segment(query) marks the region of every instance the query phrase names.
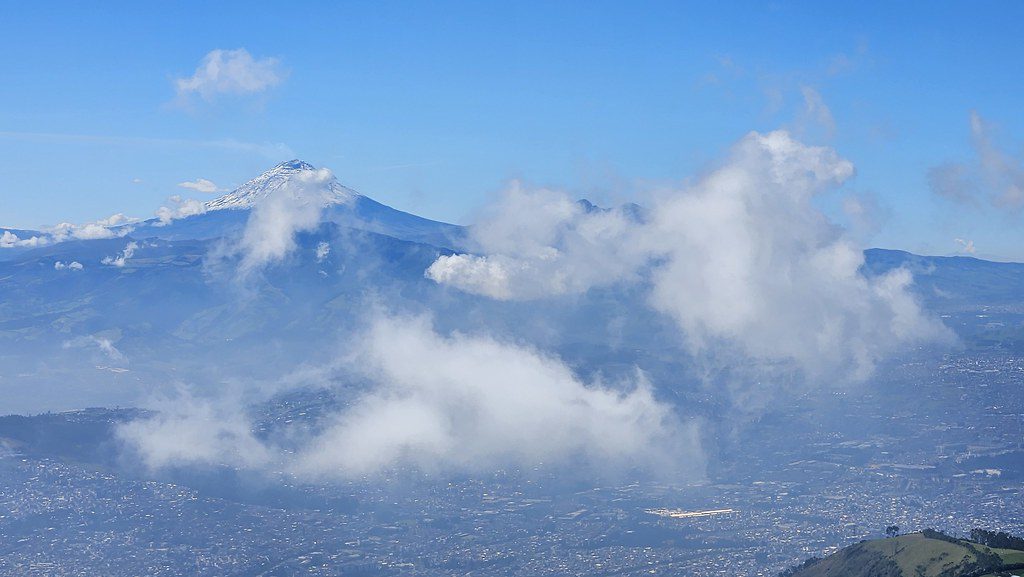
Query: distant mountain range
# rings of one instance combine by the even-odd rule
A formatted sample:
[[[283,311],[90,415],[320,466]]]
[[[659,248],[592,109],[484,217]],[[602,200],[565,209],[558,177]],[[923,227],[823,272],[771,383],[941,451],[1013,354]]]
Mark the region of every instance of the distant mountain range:
[[[230,243],[241,236],[256,206],[317,169],[298,159],[279,164],[231,192],[176,218],[159,218],[59,233],[0,228],[0,385],[10,390],[8,411],[39,409],[38,398],[57,399],[53,408],[128,403],[154,381],[217,382],[223,378],[273,378],[302,361],[313,362],[337,353],[337,334],[356,328],[369,308],[385,303],[401,312],[434,314],[440,327],[470,329],[486,317],[489,326],[549,349],[578,366],[613,374],[641,364],[651,371],[677,360],[670,323],[644,306],[629,286],[595,289],[582,296],[528,303],[498,302],[441,286],[424,277],[424,272],[439,255],[466,250],[467,229],[393,209],[338,183],[332,176],[319,183],[316,198],[323,203],[318,225],[297,231],[294,252],[260,270],[258,290],[231,277],[211,254],[231,261]],[[902,265],[914,273],[916,290],[927,307],[944,317],[970,346],[1023,348],[1019,295],[1024,293],[1024,265],[957,257],[926,257],[898,251],[871,249],[866,252],[865,274],[878,274]],[[628,211],[642,220],[644,210],[633,205]],[[550,331],[553,322],[570,330]],[[588,210],[601,210],[583,200]]]

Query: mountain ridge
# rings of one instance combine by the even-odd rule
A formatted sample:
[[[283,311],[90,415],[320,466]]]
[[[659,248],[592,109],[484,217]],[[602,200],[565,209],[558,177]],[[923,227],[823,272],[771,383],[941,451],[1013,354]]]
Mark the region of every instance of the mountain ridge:
[[[203,212],[169,219],[153,218],[107,227],[118,235],[139,238],[155,237],[166,240],[189,240],[214,238],[239,231],[244,225],[250,211],[262,200],[280,191],[301,173],[320,170],[310,163],[296,158],[281,162],[229,192],[202,204]],[[467,227],[427,218],[388,206],[340,183],[332,174],[322,186],[324,218],[346,226],[451,249],[463,249]],[[885,262],[898,262],[914,266],[918,269],[927,268],[930,259],[961,259],[966,263],[990,263],[998,265],[1012,265],[1023,264],[1013,261],[988,260],[970,255],[920,255],[899,249],[872,247],[864,251],[873,261],[864,266],[873,273],[892,267]],[[48,232],[0,225],[0,262],[35,246],[13,245],[15,239],[23,241],[34,236],[46,236]],[[639,222],[646,220],[648,209],[634,203],[622,205],[628,216]],[[582,197],[576,202],[587,212],[607,210]]]

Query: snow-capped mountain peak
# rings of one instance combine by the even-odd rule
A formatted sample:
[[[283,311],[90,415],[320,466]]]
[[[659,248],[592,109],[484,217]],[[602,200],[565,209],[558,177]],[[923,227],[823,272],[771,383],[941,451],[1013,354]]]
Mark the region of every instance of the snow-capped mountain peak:
[[[250,209],[260,200],[282,189],[301,173],[317,171],[314,166],[297,158],[279,164],[231,192],[206,203],[206,211]],[[342,185],[332,176],[324,185],[324,205],[347,204],[360,195],[356,192]]]

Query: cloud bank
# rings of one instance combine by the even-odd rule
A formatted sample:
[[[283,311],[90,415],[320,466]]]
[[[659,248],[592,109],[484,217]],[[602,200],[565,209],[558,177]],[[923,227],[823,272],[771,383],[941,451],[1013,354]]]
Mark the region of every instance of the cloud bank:
[[[648,212],[639,217],[631,210],[594,211],[570,200],[566,194],[551,190],[525,191],[515,184],[471,231],[479,253],[442,256],[426,270],[426,277],[468,292],[504,300],[524,300],[584,292],[592,288],[627,282],[647,282],[647,305],[675,320],[691,353],[728,346],[754,361],[790,363],[808,375],[841,374],[857,379],[867,377],[880,359],[907,345],[950,337],[940,322],[925,315],[909,292],[912,276],[901,269],[873,279],[860,274],[864,254],[837,225],[830,222],[813,204],[813,197],[842,184],[854,174],[854,166],[830,148],[803,145],[782,130],[766,134],[752,133],[737,142],[726,162],[688,187],[660,191]]]
[[[486,337],[460,334],[440,335],[425,318],[403,318],[379,315],[365,334],[356,337],[345,364],[374,385],[347,408],[329,417],[323,431],[302,439],[297,450],[285,450],[254,437],[247,419],[238,412],[236,403],[198,402],[192,399],[164,404],[166,409],[156,417],[130,423],[120,429],[119,436],[154,468],[181,463],[219,463],[286,470],[302,478],[355,478],[407,468],[428,472],[472,472],[504,467],[532,468],[536,466],[587,463],[602,471],[633,467],[699,477],[703,470],[695,426],[682,424],[667,405],[656,400],[644,378],[614,386],[580,380],[564,362],[531,348]]]
[[[85,240],[108,239],[122,237],[130,233],[133,227],[130,225],[137,220],[121,213],[117,213],[109,217],[92,222],[79,225],[65,222],[46,230],[50,237],[50,242],[57,243],[72,239]]]
[[[4,230],[0,237],[0,248],[30,247],[42,246],[50,243],[49,239],[45,236],[33,236],[23,239],[16,234],[9,230]]]
[[[120,213],[104,219],[79,225],[63,222],[45,229],[42,234],[23,239],[10,230],[3,230],[0,236],[0,249],[21,247],[30,248],[45,246],[70,240],[90,240],[116,238],[125,236],[133,230],[132,223],[137,220]]]
[[[353,360],[378,386],[342,415],[300,455],[295,467],[302,472],[345,472],[351,474],[369,474],[403,462],[424,470],[488,470],[501,466],[527,467],[579,458],[611,467],[626,466],[665,467],[674,457],[687,467],[698,468],[695,432],[681,427],[668,406],[655,400],[649,385],[641,377],[623,389],[583,382],[561,361],[530,348],[481,336],[437,334],[425,319],[384,318],[376,320]]]

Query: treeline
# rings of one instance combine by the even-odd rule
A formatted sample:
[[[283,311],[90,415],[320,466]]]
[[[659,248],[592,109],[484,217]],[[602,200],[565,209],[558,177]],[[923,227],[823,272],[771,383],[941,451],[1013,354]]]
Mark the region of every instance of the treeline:
[[[1020,550],[1024,551],[1024,538],[1018,537],[1005,532],[997,532],[976,528],[971,531],[970,538],[973,541],[992,548],[998,548]]]
[[[979,549],[978,544],[990,548],[1019,550],[1024,551],[1024,538],[1012,535],[1008,533],[991,531],[977,528],[972,530],[970,534],[970,540],[962,539],[935,529],[928,528],[921,531],[923,537],[954,543],[965,548],[973,554],[975,558],[973,562],[957,567],[958,574],[967,576],[982,575],[1000,567],[1011,568],[1018,568],[1018,565],[1003,565],[1002,557],[994,552]],[[777,577],[791,577],[823,561],[821,557],[811,557],[800,564],[788,568],[779,573]],[[891,538],[899,536],[899,528],[895,526],[888,526],[885,531],[887,536]],[[849,552],[847,548],[842,552]]]
[[[945,541],[957,544],[962,544],[962,540],[955,537],[934,529],[929,528],[921,531],[922,535],[927,538]]]
[[[976,561],[960,569],[966,573],[982,571],[999,567],[1003,564],[1001,556],[993,552],[979,549],[976,545],[981,545],[993,548],[998,547],[979,539],[978,533],[996,534],[979,529],[972,530],[970,541],[960,539],[933,529],[925,529],[920,533],[927,538],[940,540],[961,545],[975,555]],[[1012,538],[1014,537],[1004,533],[999,534]],[[1012,547],[997,546],[1001,548],[1010,548]]]
[[[788,568],[779,573],[777,577],[790,577],[803,570],[811,567],[823,561],[823,559],[816,556],[812,556],[799,565],[795,565]]]

